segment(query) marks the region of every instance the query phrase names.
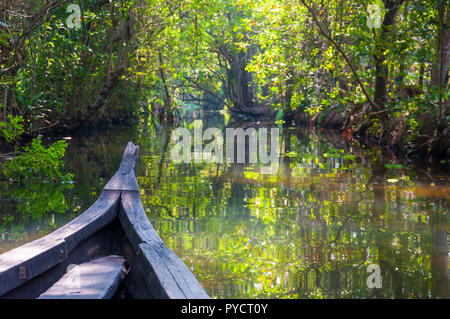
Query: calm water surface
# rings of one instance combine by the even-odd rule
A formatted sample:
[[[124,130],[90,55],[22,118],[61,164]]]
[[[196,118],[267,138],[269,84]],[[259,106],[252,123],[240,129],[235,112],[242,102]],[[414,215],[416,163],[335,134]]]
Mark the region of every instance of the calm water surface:
[[[116,129],[69,140],[65,161],[67,170],[75,174],[74,185],[35,184],[26,187],[15,185],[1,185],[0,208],[0,253],[47,234],[77,216],[97,199],[103,186],[118,168],[125,145],[130,139],[140,145],[141,153],[138,178],[143,205],[149,218],[167,245],[185,262],[213,298],[449,298],[449,255],[448,251],[450,176],[446,165],[422,168],[404,165],[394,158],[384,156],[378,151],[347,143],[340,136],[313,132],[304,128],[282,129],[280,165],[272,174],[261,174],[261,164],[175,164],[170,157],[170,130],[145,122],[140,129]],[[366,282],[369,275],[367,268],[371,263],[381,267],[382,289],[369,289]],[[203,126],[224,128],[224,120],[219,113],[203,119]],[[180,125],[192,130],[195,123],[192,119]],[[257,126],[262,123],[244,123]]]

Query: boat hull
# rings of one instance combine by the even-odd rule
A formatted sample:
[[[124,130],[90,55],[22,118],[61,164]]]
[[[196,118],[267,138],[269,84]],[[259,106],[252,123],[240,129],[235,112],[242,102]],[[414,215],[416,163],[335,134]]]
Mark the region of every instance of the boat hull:
[[[174,299],[195,298],[210,298],[187,267],[163,242],[149,221],[142,206],[136,176],[136,166],[139,150],[131,141],[127,146],[119,170],[106,185],[97,201],[85,212],[64,226],[42,238],[0,255],[0,298],[36,298],[55,284],[66,272],[70,265],[81,264],[101,256],[116,255],[125,257],[129,271],[115,293],[114,298],[167,298]]]

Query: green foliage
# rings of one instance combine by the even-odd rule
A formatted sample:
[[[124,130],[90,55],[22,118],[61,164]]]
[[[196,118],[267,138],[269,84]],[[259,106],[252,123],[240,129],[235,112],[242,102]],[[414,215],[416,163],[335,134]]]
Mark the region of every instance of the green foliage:
[[[23,134],[24,130],[23,123],[22,125],[23,120],[23,116],[16,116],[8,115],[7,119],[8,117],[9,122],[0,122],[0,138],[2,138],[8,143],[10,143],[14,141]]]
[[[319,134],[311,136],[303,130],[290,130],[284,132],[283,139],[288,146],[281,154],[282,158],[287,158],[273,174],[261,174],[259,164],[173,164],[164,145],[164,132],[154,133],[140,142],[147,150],[138,179],[144,208],[156,229],[166,244],[185,262],[213,298],[429,298],[432,284],[431,254],[434,243],[430,239],[433,225],[428,218],[436,214],[443,216],[448,205],[444,186],[443,197],[424,200],[418,197],[425,190],[415,170],[399,164],[384,164],[377,153],[351,145],[351,152],[335,146]],[[367,266],[373,263],[382,265],[383,287],[376,291],[366,288]],[[403,281],[392,281],[400,273]]]
[[[16,182],[27,183],[34,180],[40,180],[44,182],[59,183],[70,183],[73,177],[73,174],[63,172],[63,164],[62,159],[64,155],[67,144],[65,141],[57,141],[47,147],[43,145],[40,137],[39,137],[32,140],[31,146],[23,148],[23,153],[20,155],[4,163],[2,172],[5,177]]]
[[[43,183],[37,180],[36,181],[22,185],[13,185],[3,190],[3,195],[9,198],[17,199],[17,206],[13,208],[15,211],[20,212],[21,216],[19,217],[25,224],[31,220],[38,220],[49,213],[62,213],[66,212],[68,208],[67,201],[65,200],[64,191],[73,187],[73,184],[63,184]],[[0,216],[0,226],[9,227],[16,220],[17,223],[18,216],[9,221],[7,214]],[[19,232],[16,237],[20,238],[21,232]],[[5,222],[1,223],[2,219]]]
[[[186,103],[211,101],[232,108],[270,106],[273,111],[283,110],[283,117],[296,113],[307,113],[311,117],[332,110],[346,117],[359,106],[368,103],[367,98],[356,79],[360,81],[370,97],[374,100],[377,69],[381,66],[387,69],[387,87],[386,118],[399,119],[412,118],[407,122],[411,131],[419,131],[425,124],[419,120],[418,113],[428,112],[435,121],[443,112],[441,101],[448,101],[448,90],[437,90],[430,86],[432,68],[436,54],[435,40],[439,29],[436,1],[400,1],[394,25],[386,28],[371,29],[367,24],[369,4],[380,5],[381,19],[388,11],[381,0],[306,2],[313,9],[309,11],[302,1],[286,0],[218,0],[204,1],[120,0],[122,1],[80,3],[83,17],[81,29],[69,29],[65,22],[67,15],[65,6],[55,7],[28,33],[26,23],[13,14],[7,14],[0,30],[0,43],[5,51],[0,61],[1,68],[18,70],[0,75],[1,90],[15,91],[15,100],[8,103],[8,108],[23,116],[26,130],[37,135],[44,127],[62,122],[71,126],[78,119],[86,120],[134,118],[140,112],[167,110],[174,113]],[[105,106],[91,109],[113,73],[120,65],[125,70],[105,99]],[[368,122],[370,134],[380,135],[387,126],[379,121]],[[341,50],[324,37],[314,20],[314,15]],[[25,9],[19,1],[11,0],[11,7],[18,12]],[[404,95],[401,90],[414,87],[417,93]],[[43,5],[42,1],[32,1],[35,5],[34,14]],[[18,44],[21,54],[15,54],[12,49]],[[27,34],[19,43],[15,42],[21,34]],[[378,57],[384,57],[383,63],[377,67]],[[378,117],[368,112],[368,117]],[[341,51],[349,58],[344,59]]]
[[[12,114],[21,114],[27,124],[24,129],[30,133],[37,135],[45,128],[59,124],[76,125],[78,120],[86,118],[93,122],[106,119],[110,120],[123,116],[136,116],[138,103],[125,103],[127,110],[120,109],[129,95],[134,96],[136,89],[134,79],[121,76],[126,74],[126,68],[135,47],[131,37],[125,35],[125,29],[131,34],[135,21],[129,16],[138,2],[131,0],[104,2],[97,1],[81,3],[82,25],[81,29],[70,29],[65,22],[69,14],[66,12],[67,4],[55,6],[36,0],[32,6],[11,0],[11,13],[5,14],[6,30],[0,25],[0,45],[2,45],[2,55],[0,59],[0,68],[9,72],[0,72],[0,97],[9,96],[7,103]],[[89,109],[99,99],[99,94],[117,69],[125,70],[107,94],[105,103],[110,108]],[[14,12],[22,12],[31,17],[39,16],[30,31],[27,21]],[[51,10],[41,17],[39,11],[47,6],[51,6]],[[13,48],[21,54],[12,53]],[[10,94],[15,91],[14,99]]]

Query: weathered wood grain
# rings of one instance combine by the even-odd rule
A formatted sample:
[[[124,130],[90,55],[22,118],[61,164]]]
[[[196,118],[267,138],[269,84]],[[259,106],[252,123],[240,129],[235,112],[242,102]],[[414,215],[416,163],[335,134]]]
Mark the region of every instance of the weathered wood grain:
[[[117,216],[120,195],[120,191],[103,191],[99,198],[89,209],[79,216],[47,236],[59,239],[64,239],[66,243],[67,251],[69,253],[82,241],[88,238],[93,234],[113,221]]]
[[[57,282],[67,271],[67,267],[72,264],[81,264],[102,256],[113,255],[118,255],[123,256],[128,260],[129,253],[124,256],[124,247],[129,247],[129,250],[132,250],[128,240],[117,217],[114,221],[103,228],[87,239],[83,241],[69,253],[67,259],[46,271],[5,294],[0,296],[0,299],[33,299],[37,298],[44,292]]]
[[[162,240],[158,235],[156,231],[146,216],[142,206],[138,192],[123,191],[121,195],[121,204],[119,210],[119,219],[127,236],[137,251],[138,251],[138,245],[143,242],[147,242],[153,245],[158,245],[163,246],[164,244]]]
[[[55,265],[63,261],[67,258],[66,242],[62,239],[58,240],[46,236],[0,255],[0,296],[9,291],[23,284],[29,280],[51,268]]]
[[[86,239],[104,227],[116,218],[120,192],[105,191],[93,205],[85,212],[64,226],[40,239],[34,241],[9,251],[0,256],[0,296],[48,270],[57,264],[67,259],[67,255],[82,241]]]
[[[150,284],[155,286],[152,291],[160,290],[159,298],[210,298],[206,293],[192,273],[182,261],[166,246],[158,235],[145,214],[138,192],[130,191],[123,191],[121,197],[121,205],[119,215],[119,219],[129,240],[136,252],[143,255],[143,263],[142,267],[144,272],[151,274],[153,279]]]
[[[106,256],[76,266],[69,271],[55,284],[37,299],[108,299],[112,297],[116,291],[120,282],[124,276],[124,258],[119,256]]]
[[[143,282],[132,284],[129,293],[140,298],[154,297],[159,298],[210,298],[187,267],[163,242],[147,218],[141,203],[136,175],[139,147],[129,142],[124,153],[120,168],[107,184],[98,200],[85,212],[67,224],[47,236],[0,255],[0,296],[18,296],[26,291],[26,296],[37,296],[59,279],[68,263],[77,260],[81,262],[105,252],[112,254],[109,243],[99,244],[97,234],[101,234],[113,226],[118,227],[113,235],[127,247],[123,252],[132,263],[131,278],[126,279],[124,283],[143,278]],[[62,296],[61,291],[64,280],[55,287],[53,296]],[[101,277],[92,276],[91,280],[95,281]],[[82,296],[91,296],[89,292]],[[109,238],[110,243],[116,241]]]
[[[120,191],[125,190],[133,190],[137,191],[139,190],[136,178],[135,177],[135,170],[138,156],[139,152],[139,148],[131,142],[129,142],[126,148],[119,168],[115,175],[111,179],[104,188],[104,190],[116,190]]]

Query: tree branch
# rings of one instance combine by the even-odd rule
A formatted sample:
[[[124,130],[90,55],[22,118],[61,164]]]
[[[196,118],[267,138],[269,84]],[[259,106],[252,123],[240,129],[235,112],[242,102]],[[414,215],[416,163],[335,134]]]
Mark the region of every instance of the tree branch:
[[[383,110],[380,106],[375,103],[369,95],[358,74],[354,66],[346,54],[340,46],[340,45],[333,40],[330,34],[328,34],[317,18],[317,14],[314,9],[307,4],[305,0],[300,0],[304,6],[305,6],[312,16],[313,20],[318,27],[322,35],[337,49],[344,59],[349,66],[356,79],[357,82],[366,98],[370,104],[372,106],[378,111]]]

